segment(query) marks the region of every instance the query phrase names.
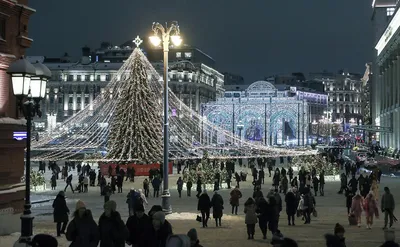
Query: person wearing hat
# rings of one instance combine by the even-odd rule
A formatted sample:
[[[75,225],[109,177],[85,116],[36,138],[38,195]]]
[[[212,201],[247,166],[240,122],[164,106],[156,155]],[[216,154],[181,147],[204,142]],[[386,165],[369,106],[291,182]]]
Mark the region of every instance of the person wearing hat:
[[[161,211],[157,211],[159,212],[155,212],[152,216],[152,227],[149,235],[147,239],[151,241],[150,247],[151,246],[166,246],[167,241],[168,237],[172,235],[172,227],[170,223],[165,219],[165,213]]]
[[[58,225],[56,225],[57,237],[61,236],[61,234],[65,234],[65,232],[68,222],[69,218],[68,216],[70,212],[69,208],[67,206],[65,198],[65,194],[64,191],[60,191],[53,202],[52,206],[54,210],[53,211],[54,222]]]
[[[80,200],[76,204],[76,209],[73,216],[74,216],[73,220],[68,225],[66,233],[66,239],[72,242],[70,247],[97,247],[99,240],[99,234],[97,225],[93,218],[91,211],[87,209],[85,203]]]
[[[197,233],[196,229],[193,228],[188,231],[187,235],[190,239],[191,247],[203,247],[203,246],[199,244],[198,234]]]
[[[124,247],[129,233],[124,223],[121,218],[120,214],[116,210],[117,205],[115,201],[111,200],[104,204],[104,213],[100,216],[99,223],[100,243],[100,247]]]
[[[145,214],[145,210],[143,204],[139,204],[135,206],[135,213],[131,216],[129,217],[127,221],[126,226],[129,232],[129,237],[127,242],[129,245],[138,246],[145,246],[148,241],[147,239],[149,235],[151,232],[152,226],[152,222],[151,218],[147,215]]]
[[[344,227],[338,223],[337,223],[334,228],[334,235],[330,234],[326,234],[325,236],[326,242],[326,246],[329,247],[346,247],[344,235],[345,231]]]

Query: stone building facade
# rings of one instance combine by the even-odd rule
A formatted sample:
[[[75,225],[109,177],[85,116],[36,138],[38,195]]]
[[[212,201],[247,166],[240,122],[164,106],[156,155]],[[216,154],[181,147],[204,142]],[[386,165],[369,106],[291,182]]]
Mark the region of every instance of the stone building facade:
[[[23,209],[25,187],[20,178],[24,175],[24,154],[25,142],[13,140],[13,132],[26,130],[25,121],[15,119],[22,117],[18,111],[16,100],[13,94],[12,87],[11,78],[6,72],[10,64],[25,54],[25,50],[31,46],[32,39],[28,38],[28,25],[30,16],[36,11],[28,6],[28,0],[0,0],[0,161],[0,201],[0,234],[4,234],[17,231],[19,224],[18,215]]]

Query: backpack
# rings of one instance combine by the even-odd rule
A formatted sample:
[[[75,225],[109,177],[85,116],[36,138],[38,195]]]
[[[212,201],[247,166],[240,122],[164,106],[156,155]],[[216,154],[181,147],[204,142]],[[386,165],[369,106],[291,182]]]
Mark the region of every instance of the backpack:
[[[133,205],[143,204],[143,199],[141,198],[141,194],[138,192],[134,192],[133,199]]]

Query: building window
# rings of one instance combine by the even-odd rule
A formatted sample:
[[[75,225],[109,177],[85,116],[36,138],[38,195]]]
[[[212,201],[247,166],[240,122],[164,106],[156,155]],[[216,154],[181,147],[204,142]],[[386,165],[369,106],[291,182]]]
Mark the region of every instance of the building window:
[[[96,81],[100,81],[100,77],[101,79],[100,75],[97,75],[96,77]]]
[[[85,75],[85,81],[90,81],[90,75]]]
[[[110,75],[108,75],[110,74],[106,75],[106,81],[110,81]]]
[[[72,75],[68,75],[68,81],[73,81],[74,80],[74,76]]]
[[[81,81],[81,75],[77,75],[77,81]]]
[[[395,8],[393,7],[389,7],[391,8],[387,8],[387,16],[389,17],[393,16],[394,12],[395,12]]]
[[[176,58],[181,58],[182,56],[181,52],[176,52]]]
[[[50,104],[53,104],[54,102],[54,96],[50,96]]]
[[[0,19],[0,40],[6,40],[6,20],[4,19]]]
[[[59,74],[59,81],[63,81],[63,74]]]
[[[192,57],[192,53],[190,52],[185,52],[185,58],[191,58]]]
[[[58,103],[62,104],[61,103],[63,102],[63,98],[61,97],[58,98]]]
[[[84,102],[86,104],[90,103],[89,102],[89,97],[85,97]]]

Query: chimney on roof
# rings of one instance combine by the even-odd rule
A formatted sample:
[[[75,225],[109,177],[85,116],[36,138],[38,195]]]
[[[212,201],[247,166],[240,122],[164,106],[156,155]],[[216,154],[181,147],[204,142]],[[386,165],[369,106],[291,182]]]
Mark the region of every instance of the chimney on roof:
[[[82,56],[85,57],[89,57],[90,56],[90,52],[91,50],[88,46],[84,46],[82,49]]]

